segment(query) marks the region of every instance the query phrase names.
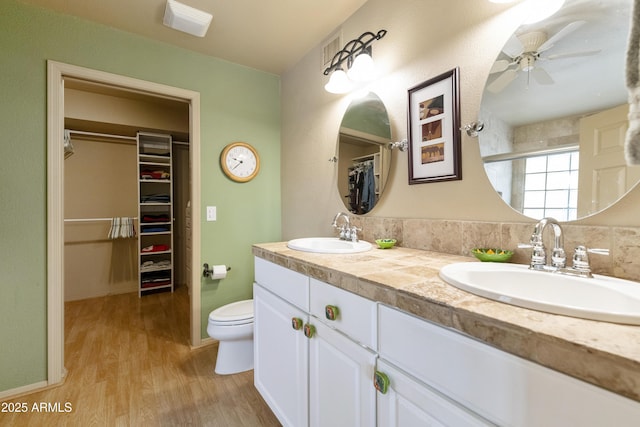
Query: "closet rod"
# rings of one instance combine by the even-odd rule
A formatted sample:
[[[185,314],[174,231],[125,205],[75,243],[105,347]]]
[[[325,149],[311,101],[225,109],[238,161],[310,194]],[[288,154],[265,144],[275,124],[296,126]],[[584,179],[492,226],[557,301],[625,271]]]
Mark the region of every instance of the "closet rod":
[[[70,129],[66,129],[72,134],[99,137],[119,139],[123,139],[132,141],[136,142],[137,138],[128,136],[112,134],[83,131],[74,130]],[[172,144],[188,146],[190,145],[189,142],[172,141]]]
[[[113,218],[76,218],[72,219],[64,219],[64,222],[94,222],[109,221],[109,222],[113,220]],[[139,219],[137,217],[129,217],[135,220]]]
[[[72,134],[83,135],[87,136],[104,137],[109,138],[122,139],[136,141],[136,137],[132,137],[128,136],[112,134],[81,131],[69,129],[66,129]]]

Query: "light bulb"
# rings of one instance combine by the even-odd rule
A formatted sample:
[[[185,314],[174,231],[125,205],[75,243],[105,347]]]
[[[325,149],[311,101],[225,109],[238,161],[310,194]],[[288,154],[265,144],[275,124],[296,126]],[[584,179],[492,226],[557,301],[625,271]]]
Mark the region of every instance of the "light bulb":
[[[331,73],[329,81],[325,86],[325,90],[331,93],[340,94],[348,92],[352,89],[353,84],[352,83],[347,76],[347,74],[340,67]]]
[[[348,71],[347,74],[350,79],[357,82],[366,81],[371,81],[374,77],[374,71],[375,69],[373,60],[369,54],[363,53],[356,57],[351,67]]]

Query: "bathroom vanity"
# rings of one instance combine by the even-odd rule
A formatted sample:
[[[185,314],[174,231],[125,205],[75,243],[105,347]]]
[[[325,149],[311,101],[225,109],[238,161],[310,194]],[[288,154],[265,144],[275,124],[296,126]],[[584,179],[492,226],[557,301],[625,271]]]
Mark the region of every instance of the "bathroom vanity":
[[[285,243],[254,244],[255,266],[255,385],[284,426],[348,425],[359,426],[430,425],[593,425],[636,425],[640,415],[640,327],[585,320],[537,312],[484,299],[448,285],[437,276],[440,268],[450,263],[466,261],[470,258],[404,248],[335,255],[302,252],[288,249]]]

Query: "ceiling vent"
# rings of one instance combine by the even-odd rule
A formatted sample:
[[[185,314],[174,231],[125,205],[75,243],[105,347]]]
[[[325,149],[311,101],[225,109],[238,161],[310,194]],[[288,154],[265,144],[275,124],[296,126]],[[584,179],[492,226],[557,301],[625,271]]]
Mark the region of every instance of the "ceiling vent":
[[[323,45],[322,54],[322,70],[323,70],[330,66],[332,60],[336,53],[340,51],[342,44],[342,37],[341,32],[337,32],[329,38],[327,42]]]

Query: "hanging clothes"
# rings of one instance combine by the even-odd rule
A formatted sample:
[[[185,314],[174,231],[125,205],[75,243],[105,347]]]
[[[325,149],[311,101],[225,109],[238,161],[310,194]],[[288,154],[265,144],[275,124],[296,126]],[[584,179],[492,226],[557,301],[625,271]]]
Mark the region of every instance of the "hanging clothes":
[[[375,206],[376,200],[375,177],[372,159],[367,161],[354,163],[349,172],[349,185],[348,183],[349,195],[348,193],[350,212],[357,214],[363,214],[369,212]]]
[[[376,196],[375,185],[375,178],[373,166],[372,164],[367,164],[364,169],[363,189],[362,198],[362,205],[363,213],[369,212],[375,205],[376,201],[375,196]]]

